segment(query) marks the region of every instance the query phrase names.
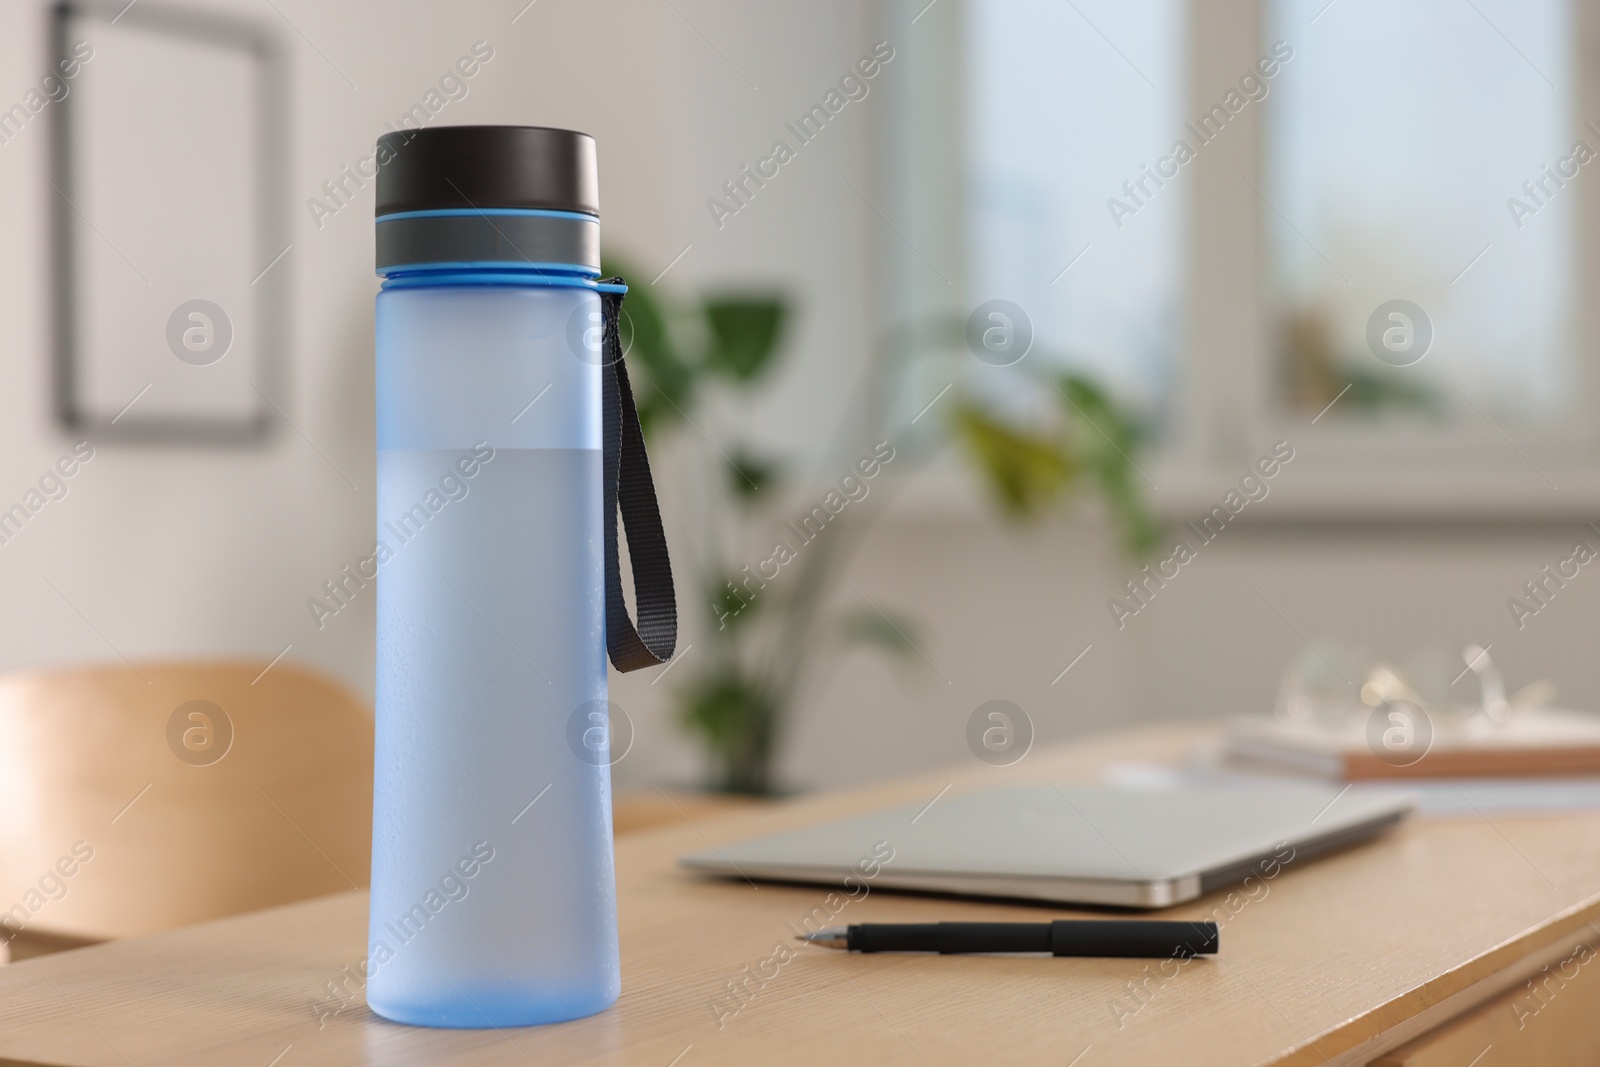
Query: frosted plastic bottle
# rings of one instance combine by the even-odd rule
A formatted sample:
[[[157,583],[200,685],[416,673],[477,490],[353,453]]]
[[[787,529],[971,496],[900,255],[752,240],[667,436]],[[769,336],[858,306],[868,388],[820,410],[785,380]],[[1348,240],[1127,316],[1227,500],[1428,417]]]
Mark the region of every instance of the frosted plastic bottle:
[[[376,309],[377,513],[376,781],[367,999],[373,1011],[396,1022],[445,1027],[506,1027],[567,1020],[600,1011],[616,1000],[620,986],[606,738],[579,728],[584,744],[569,744],[573,724],[588,725],[607,697],[602,457],[602,367],[590,354],[600,315],[595,143],[583,133],[527,127],[455,127],[386,135],[379,141],[378,268],[384,279]]]

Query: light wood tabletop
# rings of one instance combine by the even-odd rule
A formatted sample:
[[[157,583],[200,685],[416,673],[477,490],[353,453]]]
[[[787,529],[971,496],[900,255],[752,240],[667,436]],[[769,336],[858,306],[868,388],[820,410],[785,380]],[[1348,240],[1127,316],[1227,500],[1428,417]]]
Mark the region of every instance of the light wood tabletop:
[[[85,948],[0,967],[0,1056],[27,1063],[86,1065],[195,1065],[624,1063],[668,1067],[714,1064],[1161,1064],[1208,1065],[1366,1063],[1424,1036],[1459,1023],[1504,1002],[1546,967],[1570,966],[1600,917],[1600,812],[1415,819],[1379,841],[1327,858],[1287,865],[1248,894],[1221,892],[1160,915],[1221,921],[1221,953],[1174,969],[1141,960],[850,954],[795,946],[790,928],[826,901],[825,889],[700,880],[681,872],[674,861],[684,853],[871,807],[934,801],[938,795],[1027,780],[1095,780],[1114,762],[1176,760],[1215,735],[1207,727],[1163,727],[1035,751],[1012,768],[970,766],[689,821],[625,837],[616,847],[624,993],[612,1010],[572,1023],[510,1031],[436,1031],[389,1024],[368,1012],[352,974],[365,953],[366,895],[352,892],[142,938]],[[843,908],[836,921],[1034,920],[1073,912],[873,892]],[[1519,1020],[1533,1032],[1550,1013]],[[1480,1067],[1506,1061],[1487,1051]]]

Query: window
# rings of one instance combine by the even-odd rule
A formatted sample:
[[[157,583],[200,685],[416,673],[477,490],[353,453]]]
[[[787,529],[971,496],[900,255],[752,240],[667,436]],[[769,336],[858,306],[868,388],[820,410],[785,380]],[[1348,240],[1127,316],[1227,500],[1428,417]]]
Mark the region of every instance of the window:
[[[1264,185],[1278,401],[1310,418],[1345,393],[1327,413],[1330,420],[1410,419],[1540,425],[1570,417],[1579,382],[1574,316],[1579,199],[1574,188],[1600,140],[1574,119],[1573,21],[1567,0],[1416,0],[1404,4],[1343,0],[1316,13],[1301,0],[1275,0],[1269,7],[1270,37],[1294,49],[1266,112]]]
[[[1344,514],[1583,514],[1600,505],[1600,434],[1586,415],[1600,399],[1600,304],[1583,298],[1600,274],[1600,79],[1580,44],[1600,32],[1600,15],[1571,0],[1088,0],[951,0],[902,9],[909,61],[887,160],[916,254],[892,245],[901,320],[932,307],[964,316],[988,300],[1011,300],[1029,315],[1040,355],[1095,374],[1157,427],[1157,503],[1181,511],[1281,437],[1292,438],[1306,459],[1277,507]],[[932,278],[927,260],[963,265]]]
[[[1187,198],[1179,181],[1152,176],[1181,123],[1185,64],[1182,52],[1182,4],[1174,0],[969,0],[964,38],[968,86],[965,151],[967,281],[971,305],[1002,297],[1022,307],[1032,322],[1036,351],[1092,373],[1159,422],[1169,406],[1181,315]]]

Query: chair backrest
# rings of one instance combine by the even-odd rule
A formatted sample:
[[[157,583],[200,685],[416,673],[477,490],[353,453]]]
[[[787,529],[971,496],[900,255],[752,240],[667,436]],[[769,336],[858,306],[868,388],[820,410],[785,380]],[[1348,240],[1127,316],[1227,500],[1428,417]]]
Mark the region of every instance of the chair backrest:
[[[331,680],[288,664],[263,662],[175,663],[16,672],[0,675],[0,939],[22,930],[97,939],[134,936],[369,884],[374,724],[364,704]]]

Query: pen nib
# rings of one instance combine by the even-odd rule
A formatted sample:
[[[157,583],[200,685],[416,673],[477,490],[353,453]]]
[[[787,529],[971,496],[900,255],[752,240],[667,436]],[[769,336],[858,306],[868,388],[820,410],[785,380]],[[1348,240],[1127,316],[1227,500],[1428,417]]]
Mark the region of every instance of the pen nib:
[[[797,940],[801,940],[817,946],[836,949],[847,949],[847,928],[840,926],[824,928],[815,932],[795,936]]]

